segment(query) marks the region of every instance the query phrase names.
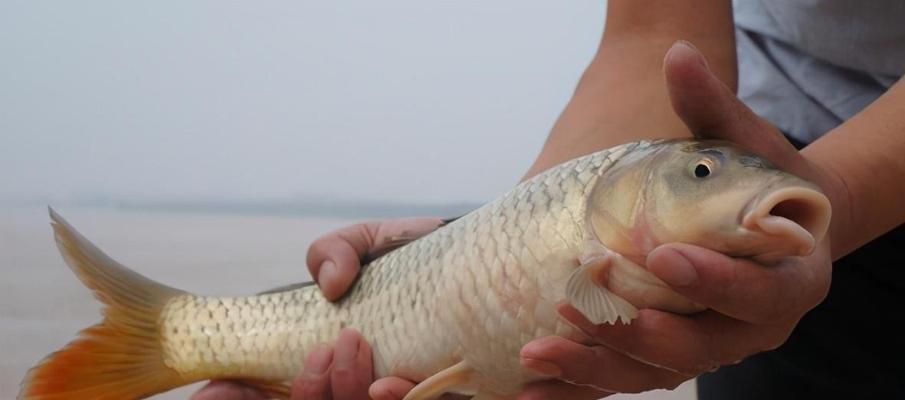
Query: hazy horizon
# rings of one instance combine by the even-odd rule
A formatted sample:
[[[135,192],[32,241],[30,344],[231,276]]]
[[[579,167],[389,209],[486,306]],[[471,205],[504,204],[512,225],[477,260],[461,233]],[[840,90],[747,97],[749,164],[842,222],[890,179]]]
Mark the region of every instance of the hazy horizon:
[[[505,192],[527,169],[596,49],[603,23],[605,3],[587,0],[564,3],[525,1],[423,3],[412,0],[378,2],[310,3],[282,1],[253,4],[221,1],[130,3],[91,1],[54,3],[10,1],[0,3],[0,198],[5,202],[57,203],[99,199],[140,202],[283,201],[304,198],[439,204],[483,203]]]

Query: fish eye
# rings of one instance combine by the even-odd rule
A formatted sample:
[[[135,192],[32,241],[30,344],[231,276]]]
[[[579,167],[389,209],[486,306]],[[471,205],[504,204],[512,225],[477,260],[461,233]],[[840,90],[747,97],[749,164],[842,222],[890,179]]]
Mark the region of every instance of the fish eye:
[[[713,161],[705,158],[700,160],[693,164],[692,172],[695,178],[702,179],[709,177],[713,173],[714,165]]]
[[[704,178],[710,175],[710,168],[706,165],[702,163],[699,163],[695,168],[694,173],[697,178]]]

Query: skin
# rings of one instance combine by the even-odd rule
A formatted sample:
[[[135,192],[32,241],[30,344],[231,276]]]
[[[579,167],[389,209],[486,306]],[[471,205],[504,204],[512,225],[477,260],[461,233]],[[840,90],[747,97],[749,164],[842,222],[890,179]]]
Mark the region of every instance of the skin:
[[[639,138],[695,136],[729,140],[758,154],[782,168],[819,184],[833,204],[833,220],[828,236],[811,256],[784,260],[769,268],[692,245],[666,244],[648,254],[645,266],[679,293],[710,309],[690,316],[645,309],[631,325],[592,325],[568,305],[559,312],[604,346],[587,346],[554,337],[538,339],[521,349],[522,364],[555,379],[530,385],[518,399],[595,399],[613,392],[635,392],[672,387],[714,368],[737,362],[750,355],[780,346],[803,315],[827,296],[832,262],[905,221],[905,157],[905,116],[900,111],[905,101],[905,83],[900,81],[870,106],[798,153],[773,125],[755,115],[734,95],[736,72],[730,1],[657,3],[656,8],[647,1],[609,1],[604,40],[526,178],[567,159]],[[397,378],[384,378],[370,385],[370,351],[356,332],[345,332],[333,352],[315,353],[306,362],[306,370],[293,384],[293,398],[346,400],[367,398],[400,400],[414,384]],[[428,228],[439,220],[428,218],[374,222],[347,227],[323,237],[310,246],[307,266],[328,298],[335,299],[347,290],[360,268],[360,259],[387,238],[408,231]],[[236,384],[219,382],[197,393],[192,399],[264,399],[262,395]],[[675,43],[678,38],[693,41],[699,50],[686,43]]]

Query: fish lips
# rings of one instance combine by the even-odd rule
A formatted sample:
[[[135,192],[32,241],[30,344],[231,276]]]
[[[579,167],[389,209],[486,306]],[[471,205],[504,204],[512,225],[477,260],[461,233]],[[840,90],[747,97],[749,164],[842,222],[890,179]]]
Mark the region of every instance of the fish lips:
[[[790,185],[779,182],[778,187],[752,199],[742,212],[740,218],[740,226],[748,234],[746,239],[752,246],[750,256],[759,261],[772,263],[789,256],[807,256],[813,252],[826,235],[829,227],[831,215],[831,206],[827,197],[815,186]]]

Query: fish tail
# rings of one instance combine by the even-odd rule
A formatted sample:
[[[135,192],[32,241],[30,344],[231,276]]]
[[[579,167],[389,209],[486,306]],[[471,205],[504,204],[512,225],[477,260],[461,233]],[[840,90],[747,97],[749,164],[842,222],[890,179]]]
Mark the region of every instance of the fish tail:
[[[79,337],[60,350],[50,355],[29,371],[22,384],[18,400],[93,399],[133,399],[146,397],[191,382],[165,364],[158,323],[163,308],[169,299],[185,292],[159,284],[124,267],[106,255],[76,231],[51,208],[50,212],[57,245],[66,262],[84,284],[94,292],[95,297],[105,305],[103,322],[81,331]]]

